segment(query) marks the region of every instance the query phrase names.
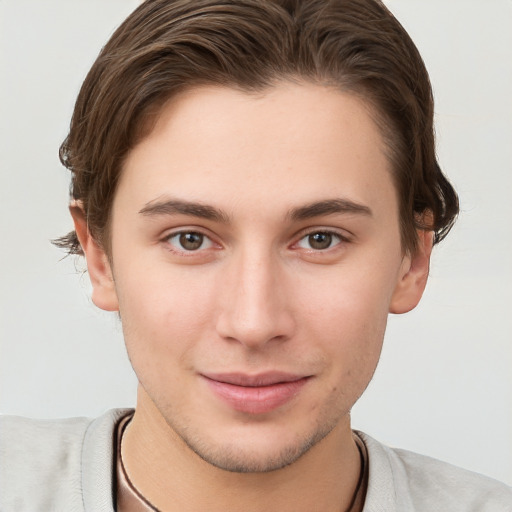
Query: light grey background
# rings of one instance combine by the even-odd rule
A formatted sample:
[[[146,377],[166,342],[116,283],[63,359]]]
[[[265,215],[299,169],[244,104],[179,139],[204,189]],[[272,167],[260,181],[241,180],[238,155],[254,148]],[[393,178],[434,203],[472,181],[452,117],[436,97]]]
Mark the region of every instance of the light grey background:
[[[435,91],[439,157],[442,165],[461,195],[462,215],[452,234],[434,253],[430,282],[421,306],[407,316],[391,317],[381,364],[369,389],[353,410],[354,426],[391,445],[419,451],[492,476],[512,484],[512,186],[512,2],[508,0],[388,0],[389,5],[417,43],[429,68]],[[107,408],[134,405],[136,383],[125,354],[117,317],[97,310],[89,300],[88,276],[77,273],[73,259],[59,261],[62,255],[47,242],[72,228],[67,212],[68,172],[60,166],[56,152],[65,135],[78,89],[102,44],[139,1],[131,0],[0,0],[0,412],[40,417],[98,415]]]

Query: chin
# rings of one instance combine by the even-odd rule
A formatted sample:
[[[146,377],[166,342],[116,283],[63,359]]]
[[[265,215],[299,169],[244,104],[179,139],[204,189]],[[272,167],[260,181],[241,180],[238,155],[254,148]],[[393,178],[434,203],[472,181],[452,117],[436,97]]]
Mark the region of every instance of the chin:
[[[231,433],[227,439],[211,438],[206,440],[204,436],[196,435],[188,429],[184,433],[176,432],[190,449],[205,462],[219,469],[235,473],[265,473],[279,470],[296,462],[330,433],[336,425],[323,425],[321,429],[316,428],[312,431],[301,435],[297,434],[292,438],[289,431],[270,431],[259,425],[247,432]]]

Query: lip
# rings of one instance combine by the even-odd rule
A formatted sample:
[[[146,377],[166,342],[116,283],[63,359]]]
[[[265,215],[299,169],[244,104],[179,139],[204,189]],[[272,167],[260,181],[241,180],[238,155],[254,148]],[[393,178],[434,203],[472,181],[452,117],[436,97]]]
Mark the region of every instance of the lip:
[[[260,414],[267,413],[284,405],[290,401],[299,393],[310,378],[310,376],[298,375],[274,371],[253,375],[238,373],[202,374],[202,376],[213,393],[224,402],[237,411],[252,414]]]

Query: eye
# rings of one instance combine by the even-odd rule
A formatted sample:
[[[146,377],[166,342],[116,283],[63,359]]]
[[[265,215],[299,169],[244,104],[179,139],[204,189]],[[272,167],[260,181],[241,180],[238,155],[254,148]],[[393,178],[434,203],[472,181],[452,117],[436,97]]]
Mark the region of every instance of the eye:
[[[183,252],[188,252],[197,251],[201,249],[207,249],[213,246],[213,242],[208,237],[201,233],[192,231],[186,232],[179,232],[171,235],[167,238],[167,242],[177,250]]]
[[[300,248],[311,250],[320,251],[329,249],[338,244],[343,240],[341,236],[331,232],[323,231],[311,233],[299,240],[297,244]]]

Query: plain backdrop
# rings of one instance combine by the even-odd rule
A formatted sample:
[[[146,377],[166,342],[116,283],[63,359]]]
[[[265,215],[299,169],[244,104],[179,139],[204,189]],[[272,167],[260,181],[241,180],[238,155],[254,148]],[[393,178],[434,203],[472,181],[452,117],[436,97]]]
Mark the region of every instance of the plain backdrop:
[[[430,281],[421,305],[409,314],[390,318],[383,355],[373,382],[353,411],[353,425],[385,443],[421,452],[512,483],[512,139],[512,2],[508,0],[390,0],[386,2],[413,37],[429,68],[435,93],[438,151],[441,165],[460,193],[462,214],[450,237],[434,252]],[[132,0],[0,0],[0,412],[38,417],[95,416],[109,408],[134,405],[136,382],[125,353],[117,316],[99,311],[90,302],[88,276],[79,271],[83,266],[51,246],[48,240],[71,230],[67,207],[69,176],[58,160],[58,147],[65,136],[79,86],[103,43],[139,1]]]

